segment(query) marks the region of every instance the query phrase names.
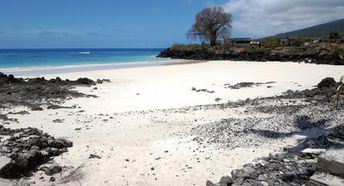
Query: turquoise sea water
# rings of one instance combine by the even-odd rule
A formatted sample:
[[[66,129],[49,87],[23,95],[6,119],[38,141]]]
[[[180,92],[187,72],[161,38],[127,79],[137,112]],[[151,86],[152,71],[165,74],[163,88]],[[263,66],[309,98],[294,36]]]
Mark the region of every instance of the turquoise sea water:
[[[6,68],[19,68],[32,67],[67,66],[78,65],[101,64],[131,63],[148,62],[160,61],[164,59],[157,59],[156,56],[164,49],[0,49],[0,70]]]

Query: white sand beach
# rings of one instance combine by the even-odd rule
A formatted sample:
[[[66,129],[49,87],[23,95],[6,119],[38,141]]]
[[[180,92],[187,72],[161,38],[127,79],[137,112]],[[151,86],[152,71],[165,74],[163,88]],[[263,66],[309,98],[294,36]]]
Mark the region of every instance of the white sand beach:
[[[234,101],[247,98],[264,97],[280,94],[288,89],[295,90],[300,90],[311,88],[319,82],[325,77],[329,76],[339,79],[344,71],[344,67],[340,66],[306,64],[275,62],[264,63],[258,62],[242,62],[212,61],[205,63],[174,65],[135,68],[107,70],[44,75],[47,79],[51,78],[60,77],[63,79],[76,79],[80,77],[86,77],[92,79],[110,79],[112,83],[97,86],[98,90],[93,90],[93,88],[80,88],[79,90],[84,93],[96,95],[100,97],[96,99],[74,99],[66,103],[69,105],[77,104],[90,113],[114,113],[128,111],[137,111],[151,109],[179,108],[179,107],[209,104],[214,104],[216,98],[222,98],[220,102]],[[224,84],[234,84],[242,82],[270,82],[270,80],[277,83],[271,84],[272,88],[268,89],[264,86],[253,89],[230,90],[224,88]],[[199,89],[207,89],[215,92],[214,94],[202,93],[196,93],[192,91],[192,87]]]
[[[207,180],[218,180],[221,176],[229,174],[232,170],[252,161],[257,158],[279,151],[284,147],[294,144],[300,136],[293,136],[272,141],[257,147],[219,148],[206,144],[200,145],[192,140],[193,136],[186,134],[193,127],[218,121],[225,118],[245,116],[245,108],[210,108],[206,110],[198,109],[187,109],[192,106],[224,103],[252,98],[278,95],[288,90],[303,90],[312,87],[325,77],[332,77],[339,79],[344,73],[344,66],[338,66],[274,62],[246,62],[210,61],[205,63],[158,66],[54,74],[43,75],[48,78],[76,79],[80,77],[86,77],[92,79],[110,79],[111,83],[100,84],[95,87],[79,87],[75,89],[81,92],[98,96],[98,98],[78,98],[67,100],[64,105],[69,106],[76,105],[77,109],[65,109],[37,111],[29,111],[30,115],[12,115],[20,121],[7,126],[12,128],[35,127],[57,137],[64,137],[72,141],[74,145],[68,152],[54,158],[54,162],[64,167],[64,171],[60,174],[55,176],[57,182],[49,183],[49,177],[42,172],[36,172],[32,178],[15,183],[18,184],[35,182],[35,185],[119,185],[171,185],[175,186],[204,185]],[[274,82],[250,88],[234,89],[225,88],[225,84],[233,85],[242,82]],[[0,180],[1,185],[13,185],[15,181]],[[191,91],[193,87],[197,89],[206,89],[215,93]],[[90,154],[100,155],[101,159],[89,159]],[[54,119],[61,119],[63,123],[53,123]],[[19,106],[15,111],[28,110]]]

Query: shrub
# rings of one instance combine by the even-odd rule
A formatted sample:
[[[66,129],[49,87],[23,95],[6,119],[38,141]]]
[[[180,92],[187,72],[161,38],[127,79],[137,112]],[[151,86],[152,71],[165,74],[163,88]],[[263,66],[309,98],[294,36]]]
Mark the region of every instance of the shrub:
[[[300,54],[300,50],[299,52],[296,48],[292,47],[293,48],[289,48],[288,51],[288,55],[295,56]]]
[[[317,50],[316,47],[312,46],[310,46],[306,48],[305,53],[307,55],[316,55],[317,54]]]
[[[183,44],[176,44],[171,47],[171,50],[180,51],[195,52],[199,52],[203,51],[210,52],[215,50],[217,48],[209,45],[202,44],[204,45],[194,44],[185,45]]]
[[[268,48],[274,48],[279,46],[280,45],[280,41],[277,39],[268,38],[262,41],[263,46],[267,47]]]
[[[336,32],[330,32],[329,35],[329,39],[334,39],[332,40],[340,39],[340,33]]]
[[[304,45],[305,41],[304,39],[301,38],[297,39],[291,44],[296,47],[300,47]]]
[[[334,51],[334,54],[337,56],[344,55],[344,49],[339,47],[336,47]]]

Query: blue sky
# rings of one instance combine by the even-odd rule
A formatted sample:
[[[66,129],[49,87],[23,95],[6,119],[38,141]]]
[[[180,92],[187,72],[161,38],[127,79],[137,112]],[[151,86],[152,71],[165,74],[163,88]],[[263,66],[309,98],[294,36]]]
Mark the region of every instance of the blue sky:
[[[164,48],[176,43],[190,43],[184,36],[194,22],[196,13],[209,6],[221,6],[233,15],[233,24],[232,37],[261,37],[306,27],[330,21],[344,17],[344,0],[214,0],[0,0],[0,48]]]
[[[195,14],[207,6],[222,4],[226,2],[225,0],[24,0],[1,0],[0,13],[0,48],[73,48],[77,47],[84,48],[152,48],[167,47],[172,44],[188,42],[184,36],[193,23]]]

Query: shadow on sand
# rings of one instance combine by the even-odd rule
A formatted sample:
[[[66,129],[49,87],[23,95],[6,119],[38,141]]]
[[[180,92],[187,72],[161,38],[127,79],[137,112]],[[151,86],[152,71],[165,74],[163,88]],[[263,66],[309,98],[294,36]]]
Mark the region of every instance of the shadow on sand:
[[[293,132],[289,132],[289,133],[266,130],[249,129],[249,132],[268,138],[272,138],[274,139],[290,137],[296,135],[305,136],[305,138],[299,139],[297,140],[297,144],[291,148],[287,149],[287,153],[298,153],[302,150],[306,148],[326,148],[330,147],[337,148],[344,148],[344,125],[342,124],[334,127],[328,128],[328,123],[327,125],[328,120],[323,119],[312,121],[311,117],[304,115],[297,117],[293,123],[295,127],[300,130]]]

